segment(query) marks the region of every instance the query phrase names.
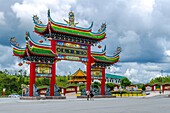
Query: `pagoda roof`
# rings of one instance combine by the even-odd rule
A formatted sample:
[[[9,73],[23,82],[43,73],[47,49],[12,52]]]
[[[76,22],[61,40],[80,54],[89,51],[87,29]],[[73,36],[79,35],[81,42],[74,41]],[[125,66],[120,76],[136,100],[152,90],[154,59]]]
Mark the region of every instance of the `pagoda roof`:
[[[26,38],[27,39],[26,43],[26,47],[24,48],[22,48],[18,46],[15,44],[11,43],[12,49],[13,47],[13,52],[14,56],[17,56],[22,58],[22,57],[26,56],[30,56],[30,54],[34,56],[49,56],[53,57],[56,55],[52,52],[51,47],[51,46],[44,44],[37,43],[33,41],[28,32]]]
[[[102,49],[102,52],[93,52],[92,55],[93,62],[107,63],[112,64],[113,64],[119,61],[120,56],[119,55],[121,51],[121,49],[119,46],[117,49],[114,53],[113,56],[107,56],[106,53],[106,46],[103,51]]]
[[[22,48],[15,45],[12,45],[11,43],[11,45],[13,49],[13,55],[16,56],[22,57],[26,54],[26,50],[25,52],[26,48]]]
[[[79,76],[83,77],[87,75],[79,68],[75,73],[70,76],[74,77],[78,76],[81,77]]]
[[[79,79],[75,78],[77,79],[72,80],[74,79],[70,80],[68,81],[70,82],[86,82],[86,79],[81,78],[83,79]]]
[[[46,24],[42,24],[42,23],[37,16],[34,16],[33,19],[35,25],[34,28],[34,32],[35,32],[40,35],[43,36],[46,34],[58,33],[71,35],[80,37],[85,38],[86,38],[99,41],[103,40],[105,38],[106,34],[105,32],[106,28],[105,23],[102,29],[101,27],[101,30],[97,32],[92,32],[93,21],[91,24],[89,28],[85,28],[74,26],[70,26],[67,24],[56,22],[52,19],[50,15],[50,11],[48,9],[48,23]]]
[[[54,57],[55,56],[55,52],[54,54],[52,50],[51,51],[51,46],[44,44],[37,43],[32,40],[30,36],[28,36],[28,43],[26,45],[30,54],[44,56],[50,56]]]
[[[52,50],[50,45],[38,43],[34,41],[33,41],[28,32],[26,34],[26,47],[24,48],[22,48],[16,45],[17,44],[12,44],[11,42],[11,44],[13,48],[14,57],[15,56],[17,56],[21,58],[27,56],[40,56],[55,57],[58,55],[56,54],[52,51]],[[96,52],[92,51],[91,53],[92,63],[101,63],[106,65],[104,66],[108,66],[113,64],[119,61],[120,56],[119,55],[121,51],[121,49],[119,46],[117,49],[114,53],[113,56],[107,56],[106,53],[106,45],[103,50],[100,52]],[[80,69],[73,75],[76,76],[76,74],[80,74],[84,76],[82,73],[83,73]]]
[[[96,63],[97,60],[97,62],[110,63],[114,63],[118,62],[120,57],[118,56],[114,57],[102,55],[100,56],[101,55],[97,56],[99,55],[93,55],[92,57]]]

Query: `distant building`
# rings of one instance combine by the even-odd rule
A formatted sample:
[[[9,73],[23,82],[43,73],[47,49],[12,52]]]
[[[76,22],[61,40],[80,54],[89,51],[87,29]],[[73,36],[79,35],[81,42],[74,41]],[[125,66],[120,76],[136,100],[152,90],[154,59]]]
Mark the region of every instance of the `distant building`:
[[[126,78],[123,76],[111,74],[106,73],[106,83],[109,83],[120,84],[121,79]]]
[[[69,82],[72,83],[76,83],[74,84],[79,83],[85,83],[86,81],[86,74],[79,68],[75,73],[70,76],[70,78]]]
[[[79,83],[86,83],[86,73],[84,72],[80,69],[78,69],[75,73],[70,76],[70,78],[69,82],[72,83],[76,83],[74,84]],[[126,77],[122,76],[111,74],[106,73],[106,83],[109,83],[120,84],[121,79],[125,78]],[[100,77],[98,78],[92,78],[92,82],[96,81],[100,82],[101,78]]]

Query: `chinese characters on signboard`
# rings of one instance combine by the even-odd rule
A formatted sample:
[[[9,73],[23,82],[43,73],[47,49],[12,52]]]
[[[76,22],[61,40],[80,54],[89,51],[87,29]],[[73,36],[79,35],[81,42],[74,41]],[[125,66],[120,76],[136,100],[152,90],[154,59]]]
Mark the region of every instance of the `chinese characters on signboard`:
[[[57,42],[56,50],[57,56],[58,54],[58,59],[64,60],[79,61],[83,62],[87,62],[87,46],[79,44],[75,44],[63,42]]]
[[[102,78],[102,70],[99,68],[92,68],[91,70],[91,74],[92,78]]]
[[[36,76],[45,76],[50,77],[51,75],[51,71],[52,65],[48,64],[36,64]]]

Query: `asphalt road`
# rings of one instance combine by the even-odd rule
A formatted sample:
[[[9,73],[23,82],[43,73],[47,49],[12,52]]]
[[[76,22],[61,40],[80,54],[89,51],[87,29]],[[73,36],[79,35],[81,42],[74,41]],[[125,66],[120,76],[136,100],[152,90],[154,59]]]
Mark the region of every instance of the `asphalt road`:
[[[88,101],[85,99],[77,99],[73,98],[62,100],[36,100],[32,101],[28,100],[29,101],[24,100],[5,98],[0,98],[0,113],[170,113],[170,98],[161,97],[157,98],[153,97],[155,98],[120,98],[100,99],[96,99],[93,101]]]

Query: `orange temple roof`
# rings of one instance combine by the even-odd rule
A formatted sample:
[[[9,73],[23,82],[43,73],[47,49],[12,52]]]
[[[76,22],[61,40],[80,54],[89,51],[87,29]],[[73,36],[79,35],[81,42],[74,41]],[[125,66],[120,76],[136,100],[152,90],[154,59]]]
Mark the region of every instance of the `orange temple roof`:
[[[87,75],[79,68],[73,75],[72,73],[72,78],[74,75],[74,77],[78,76],[79,77],[85,77]]]

